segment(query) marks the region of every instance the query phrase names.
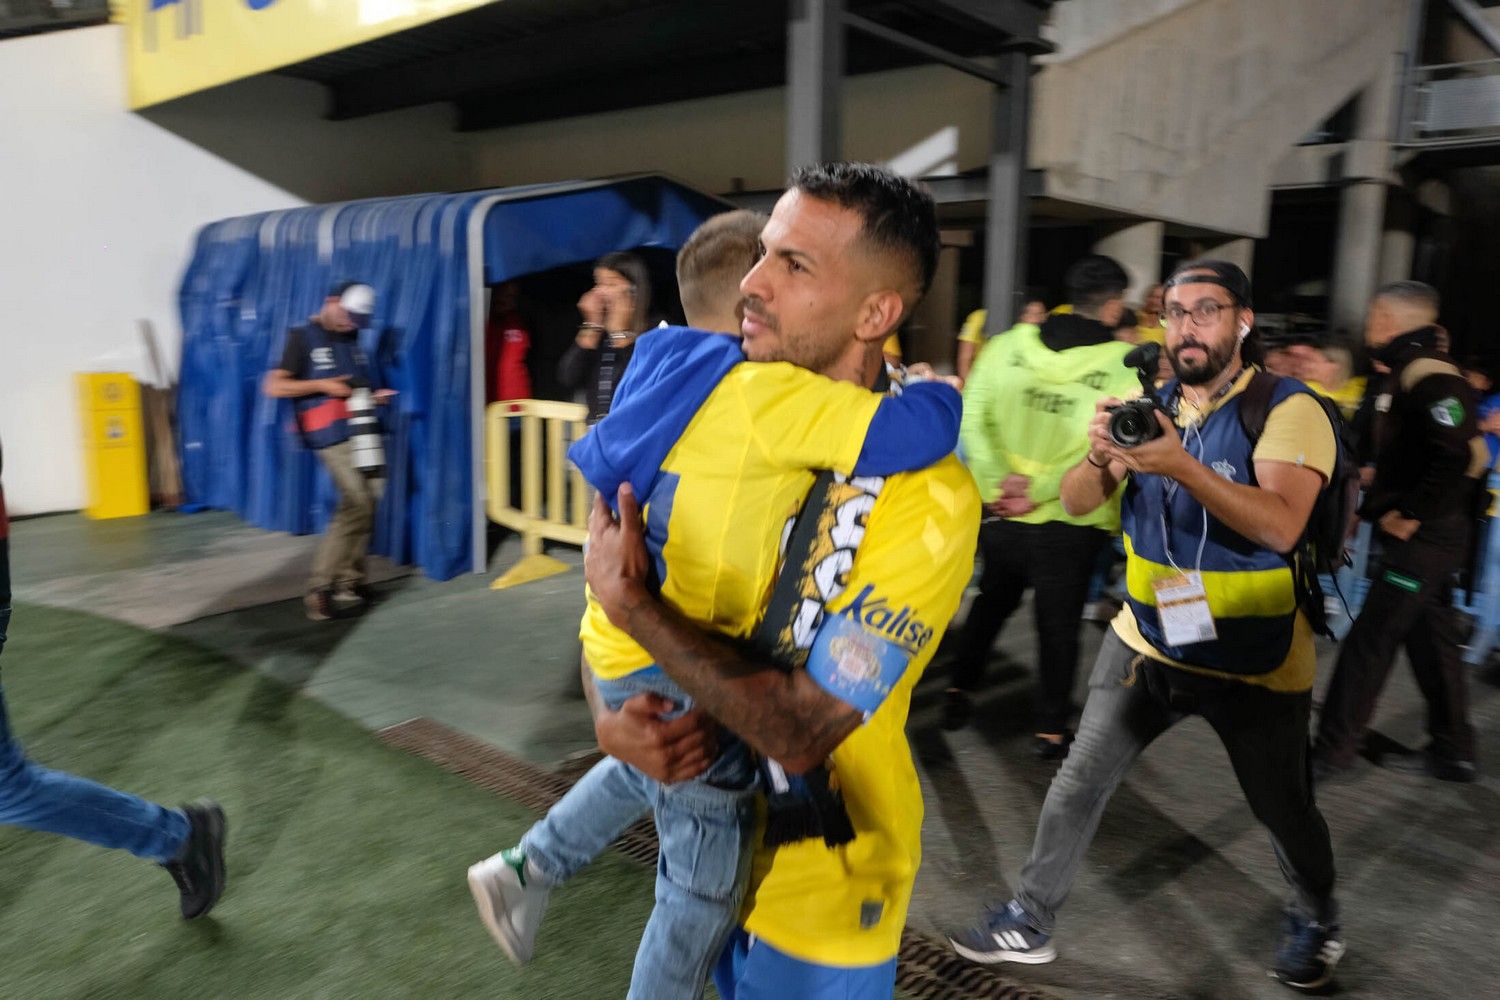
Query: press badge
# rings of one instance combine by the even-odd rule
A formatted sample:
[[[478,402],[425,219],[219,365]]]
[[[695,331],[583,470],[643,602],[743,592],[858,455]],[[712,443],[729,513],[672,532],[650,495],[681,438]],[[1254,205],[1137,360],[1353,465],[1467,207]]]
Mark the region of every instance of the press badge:
[[[1159,618],[1166,643],[1171,646],[1184,646],[1216,639],[1216,630],[1199,571],[1189,571],[1161,578],[1152,583]]]

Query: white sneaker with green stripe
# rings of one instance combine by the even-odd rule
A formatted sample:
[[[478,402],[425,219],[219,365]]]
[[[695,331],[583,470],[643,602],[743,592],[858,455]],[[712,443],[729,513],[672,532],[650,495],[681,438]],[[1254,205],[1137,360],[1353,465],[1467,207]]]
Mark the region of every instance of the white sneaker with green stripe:
[[[544,885],[535,866],[528,864],[524,851],[518,846],[499,853],[470,867],[466,876],[480,916],[490,935],[514,964],[523,965],[531,959],[537,933],[546,909],[550,886]]]

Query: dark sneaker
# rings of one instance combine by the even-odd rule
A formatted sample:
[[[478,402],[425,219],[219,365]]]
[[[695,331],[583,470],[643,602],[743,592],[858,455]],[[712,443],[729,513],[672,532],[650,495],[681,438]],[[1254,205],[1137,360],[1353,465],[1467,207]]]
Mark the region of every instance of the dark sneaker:
[[[1072,733],[1066,731],[1057,735],[1056,739],[1046,735],[1038,734],[1033,738],[1033,755],[1041,761],[1061,761],[1068,755],[1069,749],[1074,737]]]
[[[955,731],[961,729],[968,724],[973,714],[973,702],[971,696],[965,691],[950,688],[945,692],[941,726],[944,731]]]
[[[162,865],[171,874],[180,892],[180,909],[183,919],[193,919],[206,915],[214,906],[224,890],[226,879],[224,848],[227,826],[222,808],[211,800],[204,799],[182,806],[190,825],[189,835],[180,858]]]
[[[1338,925],[1325,925],[1307,919],[1288,909],[1283,926],[1283,936],[1278,949],[1272,975],[1286,986],[1301,990],[1317,990],[1327,985],[1332,979],[1335,967],[1345,952]]]
[[[1429,776],[1445,781],[1467,783],[1477,780],[1478,774],[1477,764],[1473,761],[1449,757],[1436,753],[1430,746],[1416,753],[1400,753],[1388,752],[1381,755],[1377,761],[1378,767],[1398,773]]]
[[[331,619],[335,613],[332,604],[331,592],[327,589],[320,589],[308,593],[304,599],[306,615],[312,621],[325,621]]]
[[[1045,964],[1055,960],[1056,952],[1050,941],[1050,936],[1031,926],[1029,917],[1017,901],[1011,900],[1003,909],[987,911],[984,920],[977,926],[948,935],[949,943],[959,955],[972,961],[987,964],[1010,962],[1029,964]]]

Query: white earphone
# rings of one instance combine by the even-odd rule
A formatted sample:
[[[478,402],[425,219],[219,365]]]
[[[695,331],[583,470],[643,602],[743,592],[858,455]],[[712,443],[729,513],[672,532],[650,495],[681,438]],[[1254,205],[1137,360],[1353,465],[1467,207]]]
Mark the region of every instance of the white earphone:
[[[1240,340],[1243,341],[1248,335],[1251,329],[1249,325],[1245,323],[1241,323],[1239,329],[1238,335]]]

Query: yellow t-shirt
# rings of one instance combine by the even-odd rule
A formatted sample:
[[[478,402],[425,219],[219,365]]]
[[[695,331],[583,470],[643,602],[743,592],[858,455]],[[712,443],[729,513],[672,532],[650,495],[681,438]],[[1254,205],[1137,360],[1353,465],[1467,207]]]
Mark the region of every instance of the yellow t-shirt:
[[[1155,343],[1165,347],[1165,330],[1158,324],[1148,324],[1135,327],[1136,332],[1139,343]]]
[[[891,334],[882,345],[882,353],[897,360],[898,362],[902,360],[904,356],[898,334]]]
[[[774,580],[783,528],[802,506],[818,468],[851,473],[882,397],[858,385],[835,381],[786,362],[736,365],[707,398],[662,462],[662,479],[643,513],[649,526],[664,526],[662,600],[695,622],[735,638],[749,637],[758,621]],[[622,630],[613,625],[590,593],[579,634],[592,671],[604,679],[615,679],[651,665],[654,659]]]
[[[987,319],[987,309],[978,309],[971,312],[966,318],[957,337],[958,342],[970,343],[978,345],[983,343],[985,339],[983,333]]]
[[[777,848],[757,847],[741,925],[779,950],[807,962],[838,966],[879,964],[896,956],[921,853],[922,795],[904,731],[912,692],[929,662],[971,576],[980,510],[979,494],[966,468],[952,456],[926,469],[889,477],[873,505],[843,593],[831,606],[878,635],[901,635],[911,660],[876,710],[832,754],[835,770],[856,834],[854,842],[831,850],[820,841],[805,841]]]
[[[1307,382],[1308,387],[1334,402],[1346,422],[1351,421],[1363,399],[1366,390],[1367,378],[1362,376],[1348,378],[1338,390],[1329,390],[1319,383],[1314,381]]]
[[[1299,392],[1271,409],[1267,415],[1263,432],[1253,452],[1253,460],[1286,462],[1315,469],[1327,482],[1336,464],[1337,446],[1331,425],[1317,401]],[[1292,639],[1286,660],[1276,669],[1260,675],[1240,675],[1184,664],[1163,655],[1142,636],[1130,607],[1127,603],[1111,625],[1129,648],[1164,663],[1191,672],[1254,684],[1284,692],[1301,692],[1312,688],[1316,667],[1316,654],[1312,629],[1300,610],[1296,614]],[[1200,410],[1187,396],[1182,396],[1176,421],[1181,428],[1197,423],[1245,389],[1254,372],[1248,368],[1227,394]],[[1136,594],[1137,599],[1149,599],[1149,594]]]

